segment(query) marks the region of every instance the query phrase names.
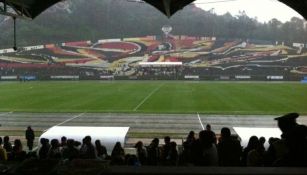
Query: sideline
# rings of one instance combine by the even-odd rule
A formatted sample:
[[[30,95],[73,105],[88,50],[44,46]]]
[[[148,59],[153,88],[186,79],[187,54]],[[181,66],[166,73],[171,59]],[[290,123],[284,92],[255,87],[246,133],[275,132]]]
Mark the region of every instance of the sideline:
[[[198,119],[203,130],[205,129],[200,118],[199,112],[198,114],[197,112]]]
[[[81,113],[77,115],[76,115],[71,118],[64,121],[58,124],[51,127],[50,128],[57,126],[61,125],[68,122],[72,120],[80,117],[84,115],[86,113]],[[46,129],[42,132],[46,132],[49,128],[47,129]]]
[[[162,84],[156,88],[149,93],[137,106],[133,109],[133,111],[137,111],[139,107],[143,105],[149,98],[161,88],[164,84]]]

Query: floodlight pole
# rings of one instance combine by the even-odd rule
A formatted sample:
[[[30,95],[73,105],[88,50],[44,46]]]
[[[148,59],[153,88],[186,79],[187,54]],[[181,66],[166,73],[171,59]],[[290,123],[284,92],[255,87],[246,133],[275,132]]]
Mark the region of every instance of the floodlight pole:
[[[17,48],[17,43],[16,39],[17,41],[16,36],[16,17],[13,17],[14,25],[14,44],[13,48],[16,52]]]

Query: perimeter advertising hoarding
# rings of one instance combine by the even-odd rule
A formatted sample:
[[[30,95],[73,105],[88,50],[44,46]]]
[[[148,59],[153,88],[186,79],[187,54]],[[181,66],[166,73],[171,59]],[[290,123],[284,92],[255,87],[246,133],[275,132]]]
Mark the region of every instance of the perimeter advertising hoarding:
[[[50,76],[51,79],[62,80],[78,80],[79,78],[79,76],[62,75],[63,76]]]
[[[35,80],[38,78],[35,76],[20,76],[19,79],[21,80],[32,81],[30,80]]]
[[[17,76],[1,76],[0,79],[3,80],[17,80]]]
[[[251,79],[251,76],[243,75],[238,75],[234,77],[237,79]]]
[[[201,77],[198,75],[185,75],[184,78],[187,79],[199,79]]]
[[[284,78],[284,76],[267,76],[267,80],[283,80]]]

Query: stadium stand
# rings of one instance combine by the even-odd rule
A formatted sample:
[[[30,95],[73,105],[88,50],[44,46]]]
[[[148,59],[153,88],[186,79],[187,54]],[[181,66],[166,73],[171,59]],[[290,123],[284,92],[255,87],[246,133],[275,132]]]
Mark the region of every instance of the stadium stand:
[[[224,127],[221,129],[221,133],[216,136],[207,125],[207,129],[201,131],[196,136],[192,130],[184,141],[180,147],[168,136],[164,137],[164,143],[160,144],[159,139],[155,137],[150,144],[145,147],[141,141],[137,142],[132,152],[119,142],[114,141],[115,145],[110,154],[99,140],[93,140],[91,136],[84,137],[82,143],[71,138],[67,138],[67,142],[60,143],[58,139],[50,140],[42,137],[40,141],[41,145],[38,150],[31,151],[27,153],[23,150],[20,140],[16,139],[12,147],[8,135],[4,139],[4,145],[0,148],[5,150],[0,157],[2,161],[0,164],[3,172],[8,172],[11,174],[18,174],[23,171],[34,173],[42,173],[54,171],[58,172],[63,170],[63,166],[67,168],[78,164],[89,171],[93,168],[98,168],[101,172],[107,168],[114,170],[118,165],[122,166],[143,167],[149,166],[170,167],[184,167],[193,171],[199,167],[230,167],[296,167],[296,172],[288,168],[283,174],[290,174],[295,172],[299,174],[303,173],[305,169],[297,167],[307,167],[307,154],[306,150],[307,142],[306,138],[307,134],[307,126],[296,124],[297,113],[290,113],[275,119],[282,132],[282,138],[270,138],[268,141],[269,145],[268,149],[264,147],[265,139],[261,137],[251,136],[247,146],[242,150],[239,138],[231,134],[230,128]],[[249,174],[244,169],[232,169],[232,173],[238,171],[239,174]],[[42,162],[49,162],[53,169],[42,166]],[[265,173],[279,174],[281,171],[273,172],[269,169],[264,169]],[[226,169],[222,169],[219,173],[227,174]],[[256,172],[262,174],[259,168]],[[208,172],[199,172],[196,174],[202,174]],[[179,172],[172,169],[175,174]],[[99,133],[94,135],[99,138]],[[76,167],[76,171],[82,171]],[[41,168],[34,168],[37,166]],[[190,172],[193,174],[197,172]]]

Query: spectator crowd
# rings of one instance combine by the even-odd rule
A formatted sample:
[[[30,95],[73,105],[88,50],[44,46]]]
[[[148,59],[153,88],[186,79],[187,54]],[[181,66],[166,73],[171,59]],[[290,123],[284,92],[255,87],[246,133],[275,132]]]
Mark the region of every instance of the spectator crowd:
[[[56,139],[49,140],[44,138],[40,140],[41,145],[37,153],[32,151],[34,136],[34,132],[30,126],[26,131],[27,145],[30,150],[28,154],[24,151],[20,140],[17,138],[12,146],[8,136],[0,139],[0,161],[22,161],[29,158],[34,157],[41,160],[46,159],[72,160],[75,159],[94,159],[110,161],[110,165],[153,166],[259,166],[286,166],[307,167],[307,126],[296,124],[296,119],[299,115],[296,113],[292,113],[276,118],[279,127],[282,132],[281,138],[271,138],[268,140],[269,146],[266,150],[264,145],[267,140],[263,137],[251,136],[247,146],[243,148],[238,137],[231,134],[231,130],[226,127],[222,128],[219,134],[219,138],[211,129],[211,127],[208,123],[205,130],[200,131],[197,136],[194,131],[190,131],[180,147],[168,136],[164,137],[164,143],[160,144],[159,138],[154,138],[149,145],[145,146],[142,141],[138,141],[134,146],[136,154],[125,154],[125,150],[119,141],[116,143],[110,155],[109,155],[105,146],[98,140],[92,141],[91,135],[84,137],[82,143],[76,141],[63,136],[60,141]]]

